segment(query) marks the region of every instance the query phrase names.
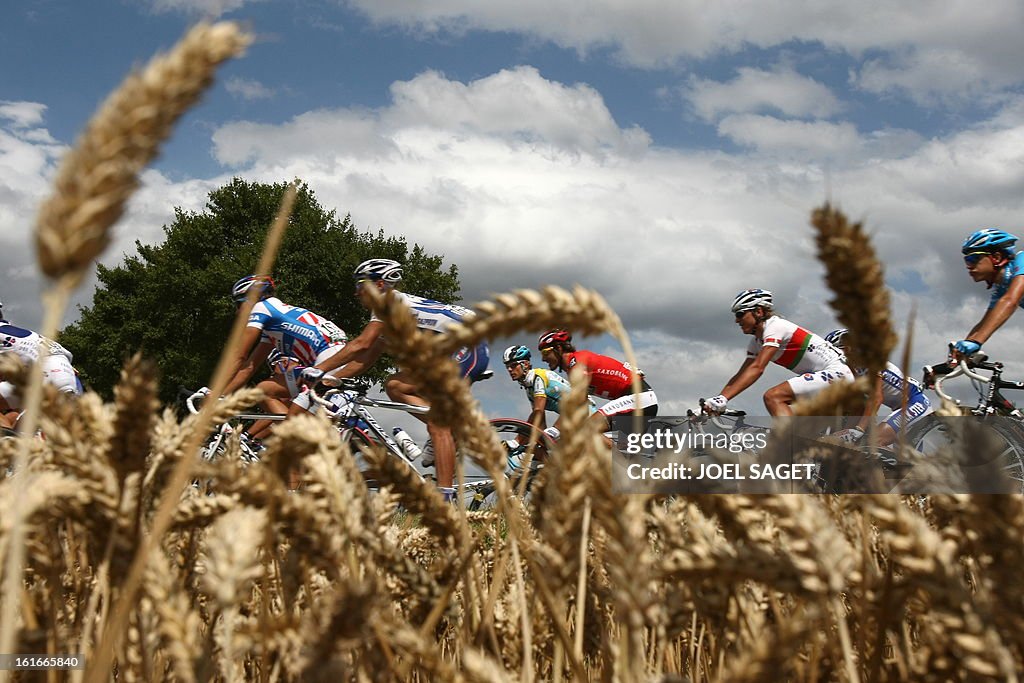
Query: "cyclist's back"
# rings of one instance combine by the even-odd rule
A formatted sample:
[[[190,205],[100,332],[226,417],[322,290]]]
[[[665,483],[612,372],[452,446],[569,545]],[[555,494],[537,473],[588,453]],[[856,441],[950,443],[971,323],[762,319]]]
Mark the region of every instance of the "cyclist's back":
[[[254,305],[249,317],[248,327],[255,327],[262,331],[261,339],[270,341],[283,356],[293,358],[305,365],[314,365],[319,355],[337,345],[342,344],[347,340],[345,333],[334,323],[304,308],[289,305],[272,296],[259,301]]]
[[[29,365],[38,362],[42,368],[44,381],[52,385],[62,392],[77,395],[82,393],[82,385],[72,365],[73,355],[62,345],[31,330],[14,325],[2,317],[2,308],[0,308],[0,353],[8,353],[18,356],[24,364]],[[0,382],[0,394],[10,407],[16,409],[21,403],[13,385],[7,382]]]

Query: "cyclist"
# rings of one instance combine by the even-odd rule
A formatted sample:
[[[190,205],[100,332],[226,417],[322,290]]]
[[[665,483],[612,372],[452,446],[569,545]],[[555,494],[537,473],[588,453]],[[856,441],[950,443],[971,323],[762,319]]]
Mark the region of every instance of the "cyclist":
[[[545,410],[560,414],[559,403],[562,396],[568,392],[570,386],[567,380],[553,370],[532,367],[530,350],[523,344],[507,347],[503,354],[503,362],[511,378],[522,386],[526,392],[532,409],[527,421],[542,430],[555,440],[561,435],[558,429],[560,415],[551,428],[546,426]],[[588,399],[590,404],[590,413],[597,409],[592,399]]]
[[[984,281],[992,292],[987,310],[983,317],[968,333],[965,338],[955,343],[956,357],[969,356],[978,352],[983,344],[1008,320],[1018,306],[1024,308],[1024,277],[1024,252],[1015,253],[1016,236],[998,229],[988,228],[973,232],[962,245],[962,252],[967,270],[975,282]]]
[[[637,407],[644,416],[657,416],[658,404],[657,396],[646,380],[642,371],[611,357],[584,350],[577,350],[572,343],[572,336],[568,331],[556,328],[539,336],[538,345],[542,358],[552,370],[559,369],[567,373],[574,367],[579,366],[585,371],[588,383],[588,394],[609,400],[589,417],[604,432],[609,430],[611,417],[619,415],[630,415]],[[634,396],[632,382],[634,376],[639,376],[641,388],[638,396]]]
[[[18,356],[26,366],[38,361],[42,369],[44,382],[54,386],[61,392],[73,395],[82,395],[83,388],[76,371],[72,365],[73,355],[59,343],[44,337],[31,330],[13,325],[3,316],[2,303],[0,301],[0,353],[10,353]],[[13,429],[20,414],[21,398],[15,386],[0,376],[0,426]]]
[[[286,398],[272,398],[272,392],[276,392],[278,386],[283,383],[287,384],[290,378],[303,369],[302,363],[293,357],[285,356],[275,347],[269,351],[266,361],[271,376],[258,384],[257,388],[262,389],[266,395],[260,406],[267,414],[283,414],[291,403],[291,397]],[[263,419],[255,422],[246,430],[252,439],[258,441],[268,436],[273,426],[274,422],[268,419]]]
[[[854,427],[839,432],[835,435],[854,444],[861,439],[879,408],[883,404],[891,410],[891,414],[881,423],[877,430],[877,442],[879,446],[887,446],[895,442],[900,431],[927,415],[933,413],[933,409],[921,386],[915,379],[906,377],[898,367],[887,361],[886,368],[879,373],[863,415]],[[845,351],[845,338],[848,333],[848,329],[838,329],[826,335],[825,340],[841,351]],[[861,377],[868,371],[863,368],[853,368],[854,374]],[[906,410],[903,409],[904,393],[906,393]]]
[[[793,414],[791,405],[799,396],[808,396],[818,392],[833,382],[851,380],[853,376],[844,355],[821,337],[775,314],[771,291],[762,289],[749,289],[741,292],[735,297],[731,308],[743,333],[754,337],[749,344],[746,359],[718,395],[707,400],[704,405],[706,412],[721,412],[727,407],[727,402],[757,382],[771,361],[800,375],[777,385],[765,392],[763,401],[771,416],[789,416]]]
[[[391,290],[409,307],[420,329],[442,334],[452,325],[474,314],[471,310],[457,305],[446,304],[395,290],[403,278],[402,265],[395,260],[375,258],[359,264],[353,274],[356,288],[355,293],[365,307],[370,309],[369,287],[375,287],[381,293]],[[383,353],[386,344],[383,321],[374,313],[363,331],[325,365],[305,371],[304,378],[311,383],[322,379],[355,377],[370,368]],[[438,488],[448,501],[454,500],[455,443],[450,428],[434,424],[428,414],[416,417],[425,422],[432,443]],[[385,393],[394,401],[429,407],[429,402],[420,395],[420,389],[413,381],[408,372],[401,368],[384,381]],[[480,378],[486,370],[489,362],[489,351],[486,342],[473,348],[465,347],[453,354],[453,360],[458,364],[461,376],[472,381]],[[293,404],[292,412],[309,407],[309,399],[303,394]],[[432,462],[426,452],[423,461],[428,467]],[[322,371],[328,371],[328,376],[324,378]]]
[[[317,366],[340,352],[346,344],[346,334],[334,323],[306,309],[286,304],[276,297],[276,282],[268,276],[249,275],[238,280],[232,287],[232,299],[239,306],[245,305],[249,291],[255,287],[258,292],[257,299],[249,312],[249,319],[233,363],[231,377],[223,393],[228,394],[242,387],[252,377],[256,368],[266,360],[274,348],[284,356],[293,358],[301,364],[274,376],[259,385],[266,395],[263,407],[272,413],[288,413],[286,402],[298,395],[302,389],[300,378],[302,366]],[[246,438],[250,437],[249,432],[243,432]]]

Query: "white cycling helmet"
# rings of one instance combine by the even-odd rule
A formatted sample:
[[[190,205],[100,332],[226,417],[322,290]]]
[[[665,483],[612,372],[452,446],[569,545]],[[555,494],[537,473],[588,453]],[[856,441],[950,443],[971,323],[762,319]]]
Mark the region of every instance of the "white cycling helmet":
[[[841,328],[831,332],[825,336],[825,340],[841,350],[845,347],[845,338],[848,333],[847,328]]]
[[[399,282],[403,279],[402,264],[396,261],[389,259],[380,259],[378,258],[365,261],[358,265],[353,274],[354,279],[363,279],[382,280],[394,284]]]
[[[758,307],[773,308],[773,303],[772,294],[769,290],[759,289],[748,289],[739,293],[735,298],[732,304],[731,310],[735,313],[750,311]]]

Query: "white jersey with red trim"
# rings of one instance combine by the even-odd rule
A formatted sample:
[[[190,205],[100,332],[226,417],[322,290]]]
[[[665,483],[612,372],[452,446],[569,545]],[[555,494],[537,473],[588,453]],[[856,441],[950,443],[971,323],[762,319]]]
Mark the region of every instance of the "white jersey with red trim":
[[[846,356],[823,338],[789,321],[774,315],[764,322],[762,335],[753,337],[747,351],[748,358],[755,358],[764,347],[777,347],[776,351],[772,358],[773,362],[798,374],[814,373],[846,366]]]

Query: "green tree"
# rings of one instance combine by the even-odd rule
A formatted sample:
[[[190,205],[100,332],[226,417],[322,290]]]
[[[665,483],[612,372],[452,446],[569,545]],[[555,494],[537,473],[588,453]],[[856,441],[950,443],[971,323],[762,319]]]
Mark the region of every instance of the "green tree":
[[[81,307],[79,320],[65,328],[58,339],[75,354],[75,363],[87,385],[109,398],[125,358],[138,350],[156,361],[161,372],[161,398],[174,402],[180,386],[196,388],[209,382],[236,312],[229,295],[232,284],[256,268],[268,228],[273,220],[286,185],[249,182],[237,178],[210,193],[205,212],[175,210],[173,223],[164,227],[166,241],[153,247],[136,242],[136,253],[114,268],[98,266],[98,283],[91,307]],[[341,220],[321,207],[307,186],[301,185],[273,274],[279,283],[278,296],[287,303],[309,309],[335,322],[351,336],[359,334],[369,315],[355,297],[351,274],[357,264],[368,258],[392,258],[406,264],[404,290],[448,303],[459,296],[457,267],[443,268],[442,257],[429,255],[417,244],[410,249],[404,239],[355,230],[348,216]]]

